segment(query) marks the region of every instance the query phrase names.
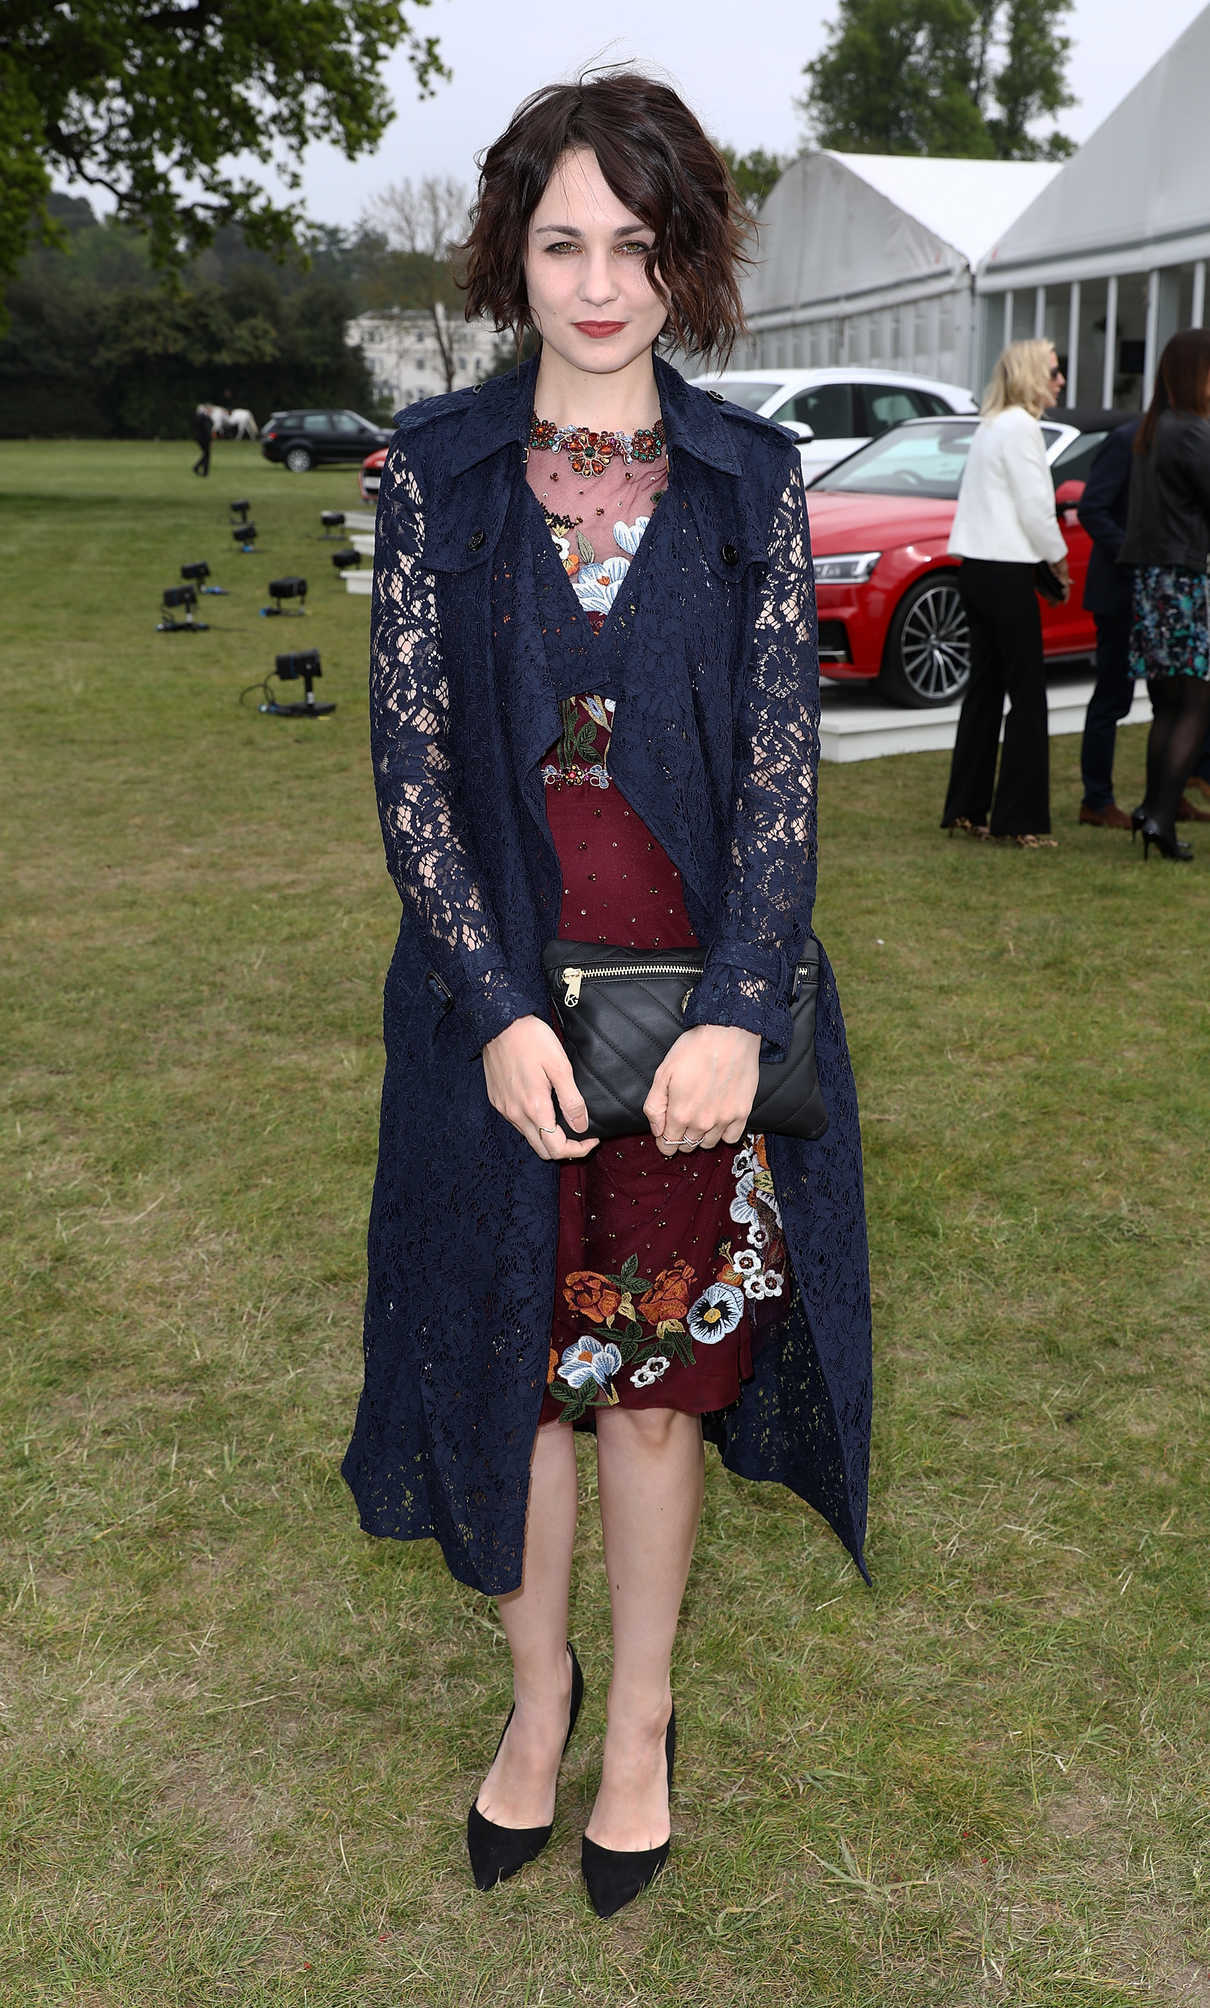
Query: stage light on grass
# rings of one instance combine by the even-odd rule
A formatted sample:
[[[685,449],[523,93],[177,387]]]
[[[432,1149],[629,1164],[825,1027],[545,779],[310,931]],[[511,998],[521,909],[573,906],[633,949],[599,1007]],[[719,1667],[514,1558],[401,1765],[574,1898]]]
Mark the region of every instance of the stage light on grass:
[[[161,616],[156,632],[208,632],[208,625],[194,620],[193,611],[197,604],[197,593],[192,583],[167,588],[163,590]],[[176,612],[184,610],[185,620],[176,619]]]
[[[261,607],[261,615],[267,617],[284,616],[302,616],[305,612],[305,603],[307,592],[307,582],[305,578],[292,575],[269,581],[268,590],[275,603],[270,607]],[[283,601],[298,601],[297,605],[283,605]]]

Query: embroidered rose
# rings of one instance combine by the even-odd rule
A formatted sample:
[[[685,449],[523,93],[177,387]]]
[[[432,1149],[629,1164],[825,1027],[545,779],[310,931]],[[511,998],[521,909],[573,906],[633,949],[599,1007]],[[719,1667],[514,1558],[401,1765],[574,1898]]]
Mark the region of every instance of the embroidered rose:
[[[635,1307],[639,1316],[655,1326],[667,1320],[684,1318],[690,1301],[694,1280],[694,1267],[688,1261],[678,1261],[660,1273],[643,1296],[639,1298]]]
[[[622,1369],[622,1358],[618,1347],[614,1343],[602,1344],[594,1335],[586,1334],[564,1350],[558,1371],[561,1378],[574,1388],[578,1388],[591,1378],[606,1390],[614,1375]]]
[[[632,1371],[631,1378],[635,1387],[646,1387],[656,1383],[668,1370],[670,1363],[667,1357],[655,1353],[643,1364]]]
[[[565,1300],[573,1311],[595,1323],[603,1323],[615,1314],[622,1300],[623,1292],[597,1272],[570,1272],[565,1279],[563,1293]]]
[[[693,1340],[705,1344],[716,1344],[738,1325],[744,1309],[744,1292],[733,1285],[717,1282],[708,1286],[688,1312],[688,1329]]]

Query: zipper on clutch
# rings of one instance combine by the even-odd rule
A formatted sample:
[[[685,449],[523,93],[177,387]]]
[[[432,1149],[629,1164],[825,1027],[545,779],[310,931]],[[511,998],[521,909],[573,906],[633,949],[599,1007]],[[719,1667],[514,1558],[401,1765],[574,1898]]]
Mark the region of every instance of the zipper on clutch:
[[[673,976],[700,977],[700,973],[694,966],[679,962],[667,962],[658,964],[647,964],[640,968],[631,965],[595,966],[588,971],[578,967],[569,967],[564,970],[565,1004],[566,1008],[576,1008],[580,1001],[581,987],[585,977],[611,980],[628,977]],[[799,964],[797,975],[810,974],[810,964]]]

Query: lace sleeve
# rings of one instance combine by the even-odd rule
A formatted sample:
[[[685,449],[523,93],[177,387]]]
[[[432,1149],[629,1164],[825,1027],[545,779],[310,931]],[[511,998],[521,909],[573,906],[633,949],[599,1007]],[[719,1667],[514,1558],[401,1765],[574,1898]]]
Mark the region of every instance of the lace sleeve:
[[[371,748],[378,806],[388,866],[403,903],[426,945],[432,966],[469,1024],[474,1053],[521,1015],[545,1009],[518,990],[510,977],[495,920],[459,820],[456,782],[449,751],[449,696],[434,578],[419,562],[424,538],[423,498],[400,441],[394,441],[383,469],[377,522],[370,660]]]
[[[762,1058],[784,1059],[792,1029],[788,1005],[792,973],[808,933],[815,889],[819,698],[816,613],[807,514],[798,454],[776,507],[770,537],[768,569],[759,595],[747,681],[736,729],[736,784],[720,928],[707,953],[703,978],[685,1012],[686,1023],[730,1024],[762,1034]]]

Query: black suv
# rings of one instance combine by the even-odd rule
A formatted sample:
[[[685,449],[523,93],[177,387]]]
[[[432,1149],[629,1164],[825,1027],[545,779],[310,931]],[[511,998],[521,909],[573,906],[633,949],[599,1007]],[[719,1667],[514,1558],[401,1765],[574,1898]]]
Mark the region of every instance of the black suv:
[[[357,463],[369,454],[390,444],[393,432],[374,425],[350,410],[332,410],[300,410],[272,414],[260,433],[263,456],[270,461],[282,463],[290,472],[305,472],[318,464]]]

